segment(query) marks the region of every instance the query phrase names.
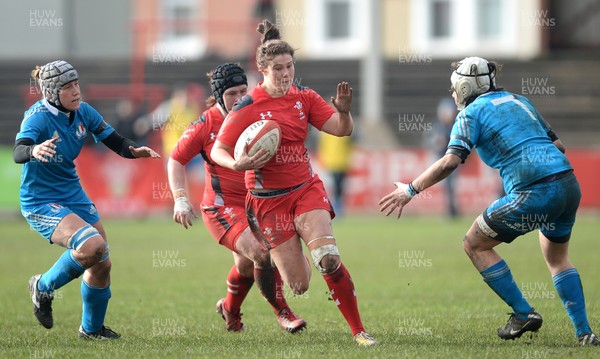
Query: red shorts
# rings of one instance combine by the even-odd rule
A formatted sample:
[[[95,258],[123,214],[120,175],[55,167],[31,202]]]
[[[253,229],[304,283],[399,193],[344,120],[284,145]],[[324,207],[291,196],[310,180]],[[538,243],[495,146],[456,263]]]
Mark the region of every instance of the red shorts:
[[[236,244],[239,237],[248,226],[248,222],[246,216],[246,212],[244,208],[239,206],[209,207],[201,206],[203,220],[206,227],[215,240],[220,244],[235,252]]]
[[[316,175],[312,179],[302,185],[280,191],[286,193],[267,197],[263,194],[256,195],[249,192],[246,198],[247,215],[250,222],[250,226],[255,236],[267,250],[274,248],[290,239],[297,233],[294,224],[294,218],[301,214],[317,209],[329,210],[332,220],[335,215],[321,179]]]

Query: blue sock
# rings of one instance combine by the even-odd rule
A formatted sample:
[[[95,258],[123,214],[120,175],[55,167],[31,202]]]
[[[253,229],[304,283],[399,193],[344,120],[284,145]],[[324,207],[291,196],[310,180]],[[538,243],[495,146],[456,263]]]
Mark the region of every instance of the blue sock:
[[[61,256],[51,268],[47,272],[43,274],[38,282],[38,290],[41,292],[51,292],[60,288],[74,279],[80,276],[85,270],[81,264],[72,256],[72,250],[68,249]]]
[[[110,285],[104,288],[100,288],[89,285],[82,280],[81,287],[81,293],[83,301],[82,326],[86,333],[94,333],[100,330],[103,325],[108,305],[108,302],[111,297]]]
[[[579,274],[575,268],[571,268],[563,271],[557,274],[552,277],[554,285],[575,328],[576,334],[578,336],[591,332],[587,317],[583,290]]]
[[[480,272],[484,280],[496,293],[507,304],[512,308],[517,318],[521,320],[525,319],[532,308],[528,302],[525,299],[521,291],[516,284],[511,273],[510,269],[504,260],[503,260]]]
[[[100,330],[104,324],[104,318],[106,315],[106,310],[108,307],[108,300],[111,298],[110,285],[105,288],[100,288],[89,285],[83,279],[81,282],[81,297],[83,300],[83,312],[81,316],[81,325],[86,333],[94,333]]]

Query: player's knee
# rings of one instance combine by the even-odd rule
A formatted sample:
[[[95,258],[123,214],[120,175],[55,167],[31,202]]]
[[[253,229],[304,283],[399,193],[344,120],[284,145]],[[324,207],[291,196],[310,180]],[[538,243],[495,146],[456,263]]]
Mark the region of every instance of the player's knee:
[[[341,261],[339,256],[339,252],[335,244],[327,244],[316,248],[311,251],[311,255],[314,263],[316,267],[322,274],[334,272],[338,268]]]
[[[254,276],[254,263],[251,261],[245,261],[239,262],[241,261],[236,261],[235,265],[236,265],[237,272],[244,277],[249,278],[253,278]]]
[[[87,268],[95,265],[108,259],[108,248],[107,244],[100,235],[98,235],[91,238],[82,246],[77,250],[81,257],[80,262]]]
[[[341,262],[341,260],[339,255],[335,255],[327,254],[329,255],[325,255],[321,261],[321,266],[324,270],[324,273],[330,273],[335,271],[339,266]]]
[[[106,260],[98,263],[93,267],[93,276],[97,278],[99,280],[104,280],[108,281],[110,274],[112,266],[112,264],[110,260]]]
[[[309,282],[307,281],[299,281],[301,282],[293,283],[288,283],[289,288],[290,286],[291,292],[295,295],[301,295],[305,293],[309,288]]]

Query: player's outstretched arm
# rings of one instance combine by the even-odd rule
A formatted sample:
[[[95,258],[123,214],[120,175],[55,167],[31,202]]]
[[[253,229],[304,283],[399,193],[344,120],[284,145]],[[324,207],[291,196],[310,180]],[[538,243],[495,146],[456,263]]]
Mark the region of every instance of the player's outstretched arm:
[[[110,149],[122,157],[131,159],[136,158],[148,157],[155,158],[160,158],[160,155],[150,148],[145,146],[140,146],[133,141],[129,139],[122,136],[115,131],[113,131],[109,136],[105,138],[102,142],[104,144]]]
[[[336,112],[326,121],[321,130],[329,134],[340,137],[352,135],[353,129],[353,120],[350,111],[351,111],[353,90],[347,82],[338,83],[336,90],[336,97],[331,97],[331,101],[336,110]]]
[[[24,138],[17,140],[13,151],[13,156],[15,163],[22,164],[28,162],[33,158],[34,158],[41,162],[48,162],[56,153],[56,145],[54,144],[60,137],[55,137],[45,141],[40,144],[35,145],[33,140],[28,138]]]
[[[168,161],[168,176],[170,188],[173,194],[174,204],[173,217],[174,221],[180,224],[186,229],[194,224],[192,222],[192,217],[199,218],[193,206],[191,205],[186,192],[186,177],[185,166],[170,157]]]
[[[451,174],[458,166],[462,160],[459,156],[452,154],[447,154],[433,164],[413,181],[408,184],[400,182],[395,182],[397,189],[381,199],[379,203],[381,212],[388,216],[398,209],[398,218],[401,216],[404,206],[410,202],[410,200],[420,192],[432,186],[436,183],[442,180]]]
[[[161,156],[156,152],[150,148],[146,146],[141,146],[136,148],[132,146],[127,147],[131,153],[134,157],[135,158],[148,158],[146,157],[155,158],[160,158]]]

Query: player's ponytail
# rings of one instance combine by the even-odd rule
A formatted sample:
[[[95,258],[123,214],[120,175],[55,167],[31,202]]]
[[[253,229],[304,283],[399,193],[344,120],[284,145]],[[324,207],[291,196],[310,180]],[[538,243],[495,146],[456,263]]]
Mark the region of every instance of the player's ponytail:
[[[257,27],[257,32],[261,34],[261,44],[265,44],[268,40],[280,40],[281,36],[279,31],[273,23],[266,19],[262,20]]]
[[[269,63],[275,56],[279,55],[288,54],[294,57],[295,49],[285,41],[281,40],[281,35],[279,29],[271,22],[265,19],[260,22],[256,30],[261,36],[261,43],[257,49],[256,55],[256,59],[258,67],[267,67]]]
[[[35,69],[31,71],[31,76],[36,82],[40,80],[40,72],[42,68],[40,66],[36,66],[36,68]]]
[[[41,89],[40,80],[40,73],[42,69],[43,68],[39,66],[35,66],[37,67],[31,71],[31,76],[35,83],[35,86]]]

